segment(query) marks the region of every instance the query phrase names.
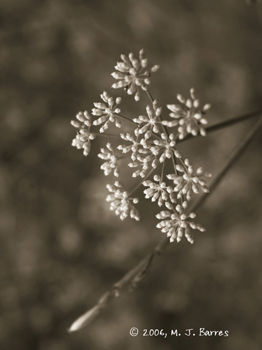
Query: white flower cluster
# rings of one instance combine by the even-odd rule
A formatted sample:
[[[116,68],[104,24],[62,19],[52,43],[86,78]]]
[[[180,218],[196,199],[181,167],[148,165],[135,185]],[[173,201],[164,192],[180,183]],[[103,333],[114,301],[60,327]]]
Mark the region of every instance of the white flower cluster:
[[[117,165],[118,165],[117,162],[118,160],[113,148],[111,144],[107,142],[106,147],[107,148],[101,148],[100,152],[98,155],[98,157],[105,161],[101,166],[100,168],[104,171],[105,176],[109,175],[112,171],[115,177],[119,177],[119,173]]]
[[[208,192],[208,188],[206,184],[206,178],[211,177],[212,174],[204,173],[202,168],[198,167],[194,173],[193,167],[189,164],[189,160],[185,158],[183,166],[178,164],[176,167],[177,172],[172,174],[168,174],[167,177],[170,181],[171,179],[174,183],[174,191],[177,192],[177,198],[179,199],[185,197],[187,201],[190,201],[192,193],[198,194],[202,191],[204,192]]]
[[[172,195],[173,194],[173,190],[172,186],[167,186],[165,182],[161,181],[161,179],[159,175],[154,175],[153,180],[155,181],[151,181],[149,180],[143,181],[143,185],[148,188],[144,190],[145,198],[147,199],[151,198],[152,203],[153,202],[157,201],[158,206],[160,207],[166,202],[169,200],[173,203],[174,199]]]
[[[138,199],[136,198],[132,198],[129,196],[127,191],[124,191],[122,185],[117,181],[115,181],[113,185],[109,184],[106,186],[109,192],[108,196],[107,194],[106,201],[110,202],[110,210],[114,211],[116,215],[120,217],[121,221],[125,219],[129,216],[134,219],[138,221],[139,219],[139,215],[138,211],[133,204],[137,204],[138,203]]]
[[[123,54],[120,56],[122,60],[116,63],[115,70],[111,75],[118,81],[111,86],[115,89],[124,88],[129,95],[134,95],[135,102],[140,100],[140,93],[139,89],[147,90],[147,89],[150,84],[150,77],[152,72],[156,72],[159,68],[158,64],[148,69],[148,60],[144,56],[144,52],[142,48],[139,52],[139,56],[137,59],[133,53],[131,53],[127,56]]]
[[[118,106],[121,102],[121,97],[117,97],[114,101],[114,97],[110,97],[108,93],[104,91],[104,92],[100,95],[103,102],[95,102],[92,111],[93,116],[98,116],[99,118],[93,122],[93,125],[98,126],[98,125],[102,125],[99,130],[100,133],[106,132],[104,131],[108,129],[110,123],[114,123],[117,128],[121,128],[121,124],[117,115],[121,111],[119,107]]]
[[[85,157],[89,154],[91,146],[91,140],[94,140],[95,136],[94,134],[90,132],[90,130],[92,123],[91,117],[87,111],[83,112],[79,112],[76,116],[76,119],[71,121],[71,125],[78,130],[76,135],[74,139],[72,141],[72,146],[77,148],[78,149],[83,149],[83,153]]]
[[[205,116],[206,112],[210,109],[210,104],[206,104],[200,109],[200,103],[198,99],[196,99],[193,87],[190,91],[190,98],[186,99],[179,94],[177,95],[177,99],[179,102],[179,104],[170,104],[166,107],[172,112],[168,115],[174,120],[170,121],[164,121],[163,124],[170,127],[178,126],[178,135],[179,139],[184,139],[189,133],[196,137],[198,133],[203,136],[207,135],[204,128],[207,123]]]
[[[193,243],[192,237],[190,233],[190,228],[202,232],[205,230],[202,226],[191,221],[193,219],[197,216],[193,213],[186,214],[183,208],[181,205],[177,205],[173,211],[167,211],[169,210],[162,211],[155,216],[161,221],[157,224],[157,228],[158,228],[170,238],[170,243],[175,241],[180,242],[183,236],[191,243]]]
[[[135,129],[136,135],[142,135],[145,140],[149,139],[152,135],[154,133],[159,133],[161,129],[159,124],[162,124],[160,117],[162,109],[160,107],[159,108],[156,100],[154,100],[152,104],[152,107],[148,105],[146,108],[147,116],[140,115],[138,118],[134,118],[134,122],[138,124],[138,127]]]
[[[126,55],[121,55],[121,61],[118,62],[112,75],[116,81],[111,87],[116,88],[123,88],[129,95],[133,95],[137,102],[140,97],[140,92],[144,91],[150,102],[145,106],[145,113],[132,118],[120,113],[121,97],[113,98],[106,91],[101,94],[102,102],[95,102],[92,111],[92,115],[98,118],[93,121],[87,112],[78,114],[72,124],[78,131],[72,145],[83,150],[85,155],[89,154],[91,141],[96,136],[111,137],[106,132],[109,127],[127,127],[126,123],[134,127],[127,131],[119,133],[118,144],[108,142],[100,150],[98,157],[103,160],[101,168],[106,176],[110,174],[118,178],[121,159],[127,158],[132,177],[138,177],[142,178],[131,191],[125,190],[119,180],[107,185],[108,194],[107,200],[110,204],[110,209],[123,220],[129,217],[139,221],[139,214],[135,206],[138,202],[137,198],[132,197],[132,193],[144,185],[144,197],[156,203],[160,207],[165,207],[155,217],[160,221],[155,226],[168,236],[171,242],[175,241],[179,242],[183,236],[191,243],[193,242],[190,230],[204,231],[203,227],[193,221],[196,215],[187,211],[193,195],[209,191],[206,181],[210,176],[200,166],[194,169],[187,158],[183,158],[177,148],[177,143],[188,135],[196,136],[200,134],[204,137],[207,120],[205,116],[211,105],[205,104],[201,109],[199,101],[195,96],[194,89],[190,89],[190,98],[184,99],[181,95],[177,95],[178,104],[168,104],[166,112],[162,109],[158,102],[154,100],[149,90],[151,73],[156,71],[160,67],[154,66],[148,69],[148,62],[141,49],[137,59],[133,53]],[[170,119],[162,116],[169,113]],[[95,131],[96,127],[100,128]]]

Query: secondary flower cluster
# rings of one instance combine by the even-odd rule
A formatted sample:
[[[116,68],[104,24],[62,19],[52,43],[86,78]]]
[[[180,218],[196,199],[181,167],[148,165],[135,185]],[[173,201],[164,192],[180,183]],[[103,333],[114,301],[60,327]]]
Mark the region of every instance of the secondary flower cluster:
[[[190,89],[190,93],[188,98],[177,95],[178,104],[167,104],[165,111],[152,96],[149,90],[151,74],[158,70],[159,66],[155,65],[150,68],[142,50],[141,49],[137,58],[132,52],[128,55],[121,55],[121,61],[118,62],[112,75],[116,82],[111,86],[115,89],[124,89],[128,95],[134,95],[135,101],[139,101],[141,90],[148,99],[148,103],[145,107],[145,113],[131,118],[120,112],[121,97],[112,97],[105,90],[101,95],[101,102],[95,102],[90,115],[87,111],[78,113],[71,123],[77,130],[77,134],[72,143],[73,146],[83,150],[85,156],[89,154],[91,147],[91,141],[98,136],[114,137],[114,141],[118,139],[118,144],[114,146],[112,142],[107,142],[97,155],[103,161],[101,168],[106,176],[110,174],[118,179],[107,186],[108,193],[107,200],[110,204],[110,209],[123,220],[129,217],[139,221],[139,213],[135,206],[138,202],[137,198],[132,197],[133,192],[144,186],[143,191],[145,198],[157,203],[163,209],[155,215],[159,222],[155,226],[168,236],[171,242],[175,241],[179,242],[183,236],[191,243],[193,242],[190,230],[204,231],[203,227],[192,220],[197,216],[187,210],[193,195],[209,191],[206,181],[210,176],[200,167],[194,168],[187,158],[183,158],[177,148],[177,142],[188,136],[205,135],[205,127],[207,123],[206,114],[210,107],[209,103],[202,106],[195,95],[194,89]],[[119,167],[121,160],[127,158],[131,176],[140,179],[132,191],[125,190],[119,180]],[[121,128],[124,123],[130,125],[130,131],[118,134],[106,134],[107,128]],[[173,172],[167,171],[170,167],[171,162]]]
[[[140,100],[140,88],[143,90],[147,90],[147,88],[150,84],[150,77],[152,72],[156,72],[159,68],[158,64],[148,69],[148,60],[144,57],[144,53],[143,49],[139,51],[139,56],[137,59],[133,53],[129,53],[127,56],[123,54],[121,56],[121,61],[117,62],[115,67],[115,71],[111,74],[113,78],[117,80],[112,86],[113,89],[124,88],[129,95],[134,95],[135,102]]]

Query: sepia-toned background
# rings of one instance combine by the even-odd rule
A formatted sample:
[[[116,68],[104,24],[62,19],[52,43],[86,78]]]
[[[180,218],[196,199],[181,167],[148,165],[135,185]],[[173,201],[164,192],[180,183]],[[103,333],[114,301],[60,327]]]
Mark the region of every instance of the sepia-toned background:
[[[184,242],[172,245],[163,256],[154,262],[149,276],[137,290],[118,299],[88,328],[76,334],[68,334],[66,330],[74,319],[95,303],[102,293],[106,290],[151,249],[163,236],[155,227],[154,207],[142,201],[143,217],[139,223],[128,220],[121,222],[109,211],[105,199],[105,184],[113,180],[104,177],[96,153],[100,144],[95,145],[88,159],[70,145],[75,133],[69,122],[78,111],[91,108],[103,90],[110,91],[112,80],[110,74],[121,53],[136,52],[143,47],[151,64],[160,64],[161,69],[152,77],[152,92],[163,104],[174,103],[177,93],[187,94],[193,85],[201,102],[213,104],[209,116],[210,124],[261,108],[262,4],[249,5],[243,0],[220,1],[192,0],[116,0],[112,1],[26,0],[0,0],[0,113],[0,157],[0,350],[132,350],[187,349],[260,350],[262,345],[261,321],[262,295],[261,257],[262,253],[261,178],[261,132],[253,141],[245,153],[198,213],[198,219],[207,229],[205,233],[194,233],[194,246]],[[193,161],[215,174],[254,121],[254,120],[184,143],[179,149]],[[211,337],[191,338],[131,337],[128,330],[134,326],[142,330],[146,328],[200,328],[230,330],[229,338]],[[129,115],[136,112],[133,99],[124,95],[124,105]],[[121,91],[113,91],[116,97]]]

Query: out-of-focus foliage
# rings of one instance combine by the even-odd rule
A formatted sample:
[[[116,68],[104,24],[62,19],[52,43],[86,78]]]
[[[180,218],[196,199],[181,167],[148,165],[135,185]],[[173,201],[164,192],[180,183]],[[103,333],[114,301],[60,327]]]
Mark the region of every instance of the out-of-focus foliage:
[[[206,233],[196,234],[194,246],[184,243],[170,247],[166,254],[154,264],[152,273],[138,291],[120,299],[99,319],[83,332],[69,336],[65,330],[73,319],[96,302],[97,298],[160,239],[150,205],[142,203],[145,218],[139,223],[128,222],[122,223],[110,213],[104,200],[106,180],[98,170],[100,164],[92,152],[88,160],[70,146],[74,132],[68,123],[79,110],[89,109],[101,91],[112,84],[110,73],[121,52],[135,51],[144,47],[151,61],[161,64],[161,70],[153,77],[153,91],[165,103],[175,103],[176,92],[186,93],[192,85],[199,91],[199,97],[212,103],[211,122],[259,108],[262,88],[261,69],[262,54],[261,47],[262,11],[261,4],[248,6],[244,0],[225,1],[119,0],[112,1],[26,0],[1,0],[0,5],[1,134],[0,145],[1,158],[0,171],[0,280],[0,346],[1,350],[11,350],[154,349],[217,349],[234,350],[261,349],[262,339],[260,327],[262,283],[260,268],[262,249],[260,184],[261,172],[260,141],[258,136],[241,160],[199,212],[199,217],[207,229]],[[215,173],[251,123],[247,123],[180,146],[182,151]],[[191,328],[230,329],[230,338],[171,338],[164,340],[157,338],[129,337],[130,326],[141,328]]]

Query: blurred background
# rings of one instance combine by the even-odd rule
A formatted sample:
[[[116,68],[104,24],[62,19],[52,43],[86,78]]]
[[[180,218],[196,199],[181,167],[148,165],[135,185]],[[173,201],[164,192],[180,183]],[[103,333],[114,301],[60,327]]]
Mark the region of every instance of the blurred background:
[[[155,227],[154,207],[142,201],[143,217],[139,224],[130,220],[121,223],[109,210],[105,200],[105,184],[113,180],[104,177],[96,153],[100,144],[94,145],[88,159],[70,145],[75,133],[69,122],[78,111],[91,108],[103,90],[110,91],[112,80],[110,74],[121,53],[136,52],[143,47],[151,64],[160,64],[161,68],[152,78],[152,92],[163,104],[174,103],[177,93],[188,94],[189,88],[195,87],[199,100],[212,103],[209,119],[210,124],[261,108],[261,64],[262,4],[249,5],[243,0],[199,1],[187,0],[117,0],[113,1],[25,0],[0,0],[0,77],[1,128],[0,149],[0,350],[25,350],[182,349],[193,349],[260,350],[262,345],[261,321],[262,291],[261,258],[262,254],[261,177],[261,134],[256,136],[249,148],[198,213],[198,221],[208,229],[205,233],[195,233],[193,247],[186,242],[172,245],[163,256],[155,261],[150,274],[138,290],[117,300],[91,325],[81,332],[69,335],[66,331],[72,321],[96,302],[100,295],[132,267],[163,237]],[[179,149],[193,161],[215,174],[255,120],[251,120],[234,127],[186,142]],[[186,328],[229,329],[229,338],[208,337],[178,338],[131,337],[128,330],[133,326],[140,328]],[[139,106],[123,93],[127,113],[131,115],[144,106],[144,99]],[[116,97],[122,92],[112,90]]]

